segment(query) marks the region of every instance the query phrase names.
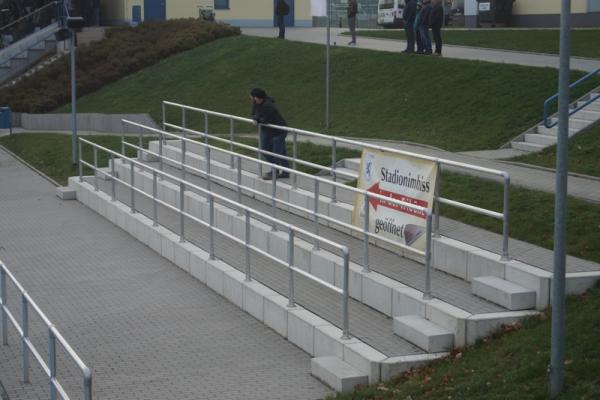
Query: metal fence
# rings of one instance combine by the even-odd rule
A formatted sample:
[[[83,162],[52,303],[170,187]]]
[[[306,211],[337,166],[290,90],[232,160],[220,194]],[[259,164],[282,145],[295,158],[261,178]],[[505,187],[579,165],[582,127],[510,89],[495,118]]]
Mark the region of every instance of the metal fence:
[[[92,400],[92,374],[90,370],[30,296],[4,264],[0,260],[0,301],[2,341],[3,345],[8,345],[8,321],[9,319],[20,336],[22,348],[21,355],[23,379],[24,383],[29,383],[29,361],[31,353],[49,378],[50,399],[55,400],[58,393],[62,399],[69,400],[70,398],[57,378],[57,343],[61,345],[66,352],[77,365],[83,377],[83,399]],[[48,329],[48,364],[29,338],[29,309],[34,310]],[[21,318],[20,323],[10,310],[7,303],[7,277],[11,280],[21,296]]]
[[[36,30],[44,28],[48,26],[59,18],[59,13],[60,5],[58,1],[53,1],[45,5],[24,15],[13,19],[9,17],[10,21],[4,21],[7,23],[0,27],[0,48],[7,46],[20,40],[35,32]],[[0,12],[10,11],[10,8],[0,10]],[[3,16],[0,20],[4,20]]]
[[[337,170],[338,159],[336,154],[337,144],[342,144],[362,150],[369,149],[426,160],[436,163],[440,171],[442,166],[463,170],[472,173],[483,174],[501,178],[503,182],[503,211],[499,212],[458,201],[442,197],[440,193],[441,174],[439,174],[434,191],[434,213],[433,230],[436,237],[440,236],[439,204],[444,204],[471,212],[501,220],[503,224],[502,231],[502,260],[509,260],[509,201],[510,179],[508,172],[478,166],[446,159],[438,158],[363,142],[285,126],[269,125],[258,125],[259,133],[262,126],[274,128],[288,132],[292,137],[292,155],[287,157],[261,150],[260,138],[259,134],[259,147],[248,146],[235,142],[235,132],[236,122],[254,125],[254,121],[251,119],[167,101],[163,101],[162,105],[163,129],[169,128],[179,131],[202,135],[208,144],[208,139],[220,141],[227,140],[209,133],[209,117],[215,117],[229,121],[230,129],[228,142],[232,152],[235,147],[251,149],[257,153],[259,160],[265,155],[271,155],[289,160],[292,165],[292,185],[296,187],[297,164],[315,167],[328,172],[332,175],[335,184],[339,175],[346,175],[342,172]],[[331,166],[327,167],[311,163],[298,158],[297,145],[299,136],[303,136],[330,144],[331,150]],[[189,129],[186,124],[188,111],[202,114],[204,119],[204,132]],[[179,111],[181,116],[180,125],[167,121],[167,107],[172,107]],[[346,185],[341,186],[333,184],[332,201],[337,201],[336,189],[341,187],[349,191]],[[259,164],[259,174],[262,174],[262,164]]]
[[[79,137],[79,154],[82,155],[82,145],[92,146],[93,162],[87,162],[80,155],[79,164],[79,180],[83,182],[83,167],[90,167],[94,172],[94,190],[99,191],[98,180],[99,175],[109,177],[111,181],[111,195],[112,201],[116,201],[116,182],[130,189],[130,207],[132,213],[136,213],[135,193],[137,193],[151,200],[153,208],[151,217],[154,226],[158,226],[158,205],[162,206],[177,213],[179,217],[179,232],[180,242],[186,242],[185,226],[184,222],[185,218],[201,225],[209,230],[209,259],[215,259],[215,232],[245,247],[245,271],[246,281],[252,281],[252,273],[250,259],[250,250],[267,258],[287,268],[289,272],[288,293],[288,307],[295,307],[294,286],[294,275],[299,274],[343,296],[343,308],[342,312],[343,330],[342,338],[346,339],[350,337],[349,324],[349,252],[347,247],[258,211],[215,193],[208,188],[203,188],[160,170],[149,166],[135,159],[125,156],[125,141],[121,153],[114,151]],[[311,239],[316,243],[325,244],[338,251],[343,261],[343,284],[341,289],[295,266],[294,257],[295,239],[299,234]],[[275,227],[283,228],[288,234],[288,256],[285,261],[250,243],[251,218],[266,220]],[[215,200],[221,205],[236,211],[244,216],[245,226],[245,234],[243,240],[217,227],[215,223]],[[205,197],[209,205],[209,223],[185,211],[185,192],[191,190]],[[158,198],[158,179],[165,179],[179,186],[178,203],[178,208]],[[135,186],[135,168],[152,174],[153,184],[152,195]],[[115,172],[115,163],[118,158],[129,164],[130,168],[129,182],[119,178]],[[110,174],[98,167],[98,150],[106,153],[110,158]]]

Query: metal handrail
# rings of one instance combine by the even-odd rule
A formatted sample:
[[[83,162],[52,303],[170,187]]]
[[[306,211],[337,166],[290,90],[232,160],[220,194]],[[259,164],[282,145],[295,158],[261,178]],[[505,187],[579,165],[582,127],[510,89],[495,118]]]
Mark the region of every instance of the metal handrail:
[[[21,354],[23,375],[23,381],[29,384],[29,354],[31,353],[49,378],[50,392],[50,399],[56,399],[57,392],[64,400],[69,400],[70,398],[58,380],[57,376],[56,353],[56,342],[60,343],[66,352],[77,365],[83,375],[83,399],[92,400],[92,372],[81,359],[58,330],[4,264],[0,260],[0,302],[1,320],[0,318],[3,345],[8,345],[8,320],[9,318],[21,338],[22,350]],[[34,310],[48,329],[48,364],[29,338],[29,308]],[[7,302],[6,279],[7,275],[21,294],[21,323],[16,319],[8,308]]]
[[[158,225],[157,203],[167,208],[178,213],[180,217],[180,242],[185,242],[184,216],[209,229],[209,259],[215,259],[214,241],[214,231],[289,269],[289,282],[288,293],[289,307],[295,307],[294,288],[294,273],[299,274],[343,296],[343,308],[342,313],[343,327],[342,339],[350,339],[349,322],[349,252],[348,248],[333,241],[282,221],[211,191],[133,159],[85,139],[79,137],[79,181],[83,182],[83,165],[91,168],[94,172],[94,189],[98,191],[98,173],[110,177],[112,181],[112,200],[116,202],[116,194],[115,181],[131,189],[131,212],[136,213],[134,193],[138,193],[153,201],[153,225]],[[343,288],[341,289],[308,272],[294,266],[294,239],[299,233],[318,242],[336,249],[340,252],[343,260]],[[289,236],[288,253],[288,259],[284,261],[250,243],[250,220],[251,216],[257,217],[286,228]],[[234,210],[238,210],[245,215],[245,238],[241,239],[217,227],[214,222],[214,204],[216,200]],[[210,215],[208,223],[197,217],[185,211],[185,189],[191,189],[203,195],[209,200]],[[175,207],[164,201],[158,199],[157,190],[159,176],[177,183],[179,187],[179,207]],[[135,187],[134,174],[134,167],[151,172],[153,176],[153,192],[150,196],[144,191]],[[116,158],[127,161],[130,166],[130,184],[116,176],[114,168]],[[111,159],[111,172],[108,173],[98,168],[98,149],[110,155]],[[82,159],[82,143],[93,147],[93,163],[89,163]],[[246,281],[252,281],[249,250],[246,251]]]
[[[559,94],[557,93],[547,98],[544,102],[544,126],[547,128],[552,128],[558,124],[558,117],[553,123],[551,117],[549,114],[549,108],[550,104],[558,98]],[[593,96],[591,94],[589,99],[583,102],[583,104],[570,109],[569,113],[569,117],[586,107],[593,102],[600,98],[600,92]],[[596,75],[600,74],[600,68],[592,71],[584,76],[573,83],[569,85],[569,89],[573,89]]]
[[[297,158],[297,135],[303,135],[323,139],[331,142],[332,154],[331,167],[318,166],[322,169],[332,173],[333,182],[337,182],[337,175],[344,174],[336,171],[337,162],[336,153],[337,143],[342,143],[362,149],[377,150],[434,162],[440,167],[443,165],[491,175],[501,177],[503,181],[503,211],[500,213],[453,200],[444,198],[439,195],[439,186],[440,176],[438,176],[438,184],[434,193],[434,232],[436,237],[440,237],[439,222],[439,204],[444,204],[499,219],[503,220],[502,237],[502,249],[501,260],[509,260],[509,221],[510,217],[509,206],[510,176],[508,172],[474,165],[446,159],[424,155],[363,142],[290,127],[267,124],[259,124],[259,133],[261,126],[284,130],[289,133],[293,134],[293,154],[291,158],[277,155],[277,157],[292,160],[293,168],[292,183],[296,188],[296,164],[310,164]],[[163,100],[162,105],[163,131],[167,127],[178,129],[186,129],[192,133],[200,133],[186,128],[186,110],[200,113],[204,115],[204,124],[205,144],[209,138],[216,140],[223,139],[208,133],[208,115],[230,120],[230,150],[233,151],[233,146],[240,146],[234,139],[234,121],[255,124],[254,120],[247,118],[208,110]],[[166,106],[178,107],[182,113],[182,126],[166,122]],[[262,154],[273,155],[261,149],[259,134],[259,147],[253,149],[262,160]],[[337,201],[335,187],[334,185],[332,201]],[[259,163],[259,174],[262,174],[261,166]]]
[[[236,182],[220,177],[190,166],[179,160],[166,157],[162,153],[162,146],[159,146],[159,154],[145,149],[141,145],[137,146],[126,142],[124,135],[121,142],[142,152],[158,157],[161,162],[161,169],[163,160],[181,165],[183,176],[187,170],[194,171],[231,185],[237,186],[239,197],[242,190],[271,200],[275,214],[276,203],[301,211],[314,214],[316,224],[315,229],[318,233],[318,226],[319,218],[365,235],[365,245],[367,245],[369,237],[379,239],[402,249],[426,257],[428,250],[422,251],[389,239],[373,234],[364,228],[359,228],[354,225],[342,222],[325,214],[319,213],[318,206],[318,188],[320,184],[329,185],[361,195],[365,197],[365,202],[374,199],[413,210],[414,212],[423,214],[426,218],[432,214],[428,209],[423,207],[391,198],[375,193],[345,185],[338,182],[332,182],[321,177],[284,167],[248,156],[237,153],[204,143],[198,142],[188,138],[123,119],[122,122],[160,135],[162,140],[166,136],[187,143],[201,146],[208,150],[207,168],[210,162],[210,152],[215,151],[227,154],[238,159],[238,175],[240,179]],[[266,166],[271,169],[278,169],[291,174],[296,174],[306,179],[314,181],[316,195],[313,209],[306,208],[264,193],[242,184],[239,166],[240,159]],[[186,146],[182,146],[182,161],[186,158]],[[275,189],[277,179],[276,174],[272,174],[273,185]],[[190,133],[205,134],[185,128],[185,132]],[[369,272],[368,257],[364,266],[366,271]],[[253,147],[235,143],[241,147],[253,149]],[[142,143],[140,131],[139,136],[139,143]],[[432,233],[428,229],[428,234]]]
[[[53,1],[21,17],[4,26],[0,27],[0,33],[9,27],[16,24],[25,19],[50,7],[50,6],[57,5],[59,1]]]

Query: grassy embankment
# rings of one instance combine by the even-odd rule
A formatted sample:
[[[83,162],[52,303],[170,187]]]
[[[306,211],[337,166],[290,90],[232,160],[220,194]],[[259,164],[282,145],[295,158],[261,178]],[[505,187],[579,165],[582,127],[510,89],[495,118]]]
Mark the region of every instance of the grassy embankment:
[[[541,119],[541,103],[556,90],[557,70],[458,60],[405,57],[398,54],[357,49],[334,48],[332,55],[332,129],[324,130],[324,66],[323,47],[318,45],[241,36],[219,40],[171,57],[80,99],[78,106],[80,112],[122,113],[127,112],[148,112],[157,120],[162,120],[161,100],[169,100],[237,115],[248,115],[250,110],[247,94],[252,87],[261,86],[277,100],[277,104],[290,125],[309,130],[324,131],[337,135],[402,140],[431,145],[454,151],[476,150],[497,148]],[[228,124],[210,118],[211,130],[228,131]],[[188,113],[188,122],[193,126],[202,127],[202,116]],[[180,113],[173,112],[168,115],[170,121],[180,121]],[[69,107],[65,106],[59,110],[67,113]],[[583,74],[574,72],[573,79]],[[245,131],[254,132],[253,128],[247,127]],[[600,84],[600,79],[589,86]]]
[[[553,209],[554,199],[553,194],[512,187],[510,197],[511,237],[526,241],[547,248],[553,248]],[[70,165],[70,139],[69,135],[43,134],[24,134],[1,138],[0,143],[63,185],[69,176],[78,175],[77,168]],[[575,199],[569,199],[568,208],[568,253],[574,256],[600,262],[600,206]],[[441,194],[445,197],[495,210],[502,210],[502,185],[493,182],[455,174],[444,173],[441,182]],[[500,233],[502,224],[498,221],[442,205],[441,210],[443,215],[477,226]],[[328,166],[330,160],[330,148],[303,143],[299,143],[298,154],[301,159]],[[120,137],[93,136],[91,140],[104,146],[118,151],[120,147]],[[340,149],[338,153],[339,158],[356,157],[360,155],[356,152]],[[92,155],[89,146],[84,146],[84,158],[91,163]],[[106,155],[99,151],[99,166],[105,166],[107,161]],[[255,145],[256,141],[244,140],[244,142]],[[128,141],[138,142],[133,137]],[[133,155],[133,149],[128,154]]]
[[[546,30],[527,29],[509,30],[498,29],[488,30],[462,30],[442,29],[443,42],[449,44],[476,47],[531,52],[553,54],[559,54],[559,39],[560,33],[558,29]],[[600,42],[600,29],[575,29],[571,31],[572,51],[573,56],[592,58],[600,58],[600,46],[591,44]],[[404,30],[360,30],[357,35],[364,37],[383,38],[388,39],[405,40]]]

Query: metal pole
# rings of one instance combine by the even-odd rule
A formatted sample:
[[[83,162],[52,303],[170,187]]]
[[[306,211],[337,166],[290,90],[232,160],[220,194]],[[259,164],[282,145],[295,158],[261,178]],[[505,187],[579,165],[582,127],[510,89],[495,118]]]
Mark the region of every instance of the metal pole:
[[[241,207],[242,203],[242,187],[241,189],[242,183],[242,160],[240,156],[238,156],[237,159],[237,187],[238,203]],[[241,208],[240,208],[238,212],[238,215],[242,215]]]
[[[504,177],[504,188],[503,221],[503,240],[502,255],[501,260],[506,261],[510,260],[509,251],[509,234],[510,218],[509,201],[510,181],[510,177],[507,173]]]
[[[345,340],[350,339],[349,326],[349,254],[348,249],[344,249],[343,258],[344,262],[343,291],[343,333],[341,339]]]
[[[115,161],[114,154],[111,153],[111,201],[116,201],[116,180],[115,165]]]
[[[125,155],[125,136],[124,132],[122,132],[121,135],[121,153],[124,157]],[[123,130],[125,125],[122,123]]]
[[[250,213],[248,209],[245,209],[245,264],[246,262],[245,274],[246,276],[244,280],[248,282],[251,281],[250,253]]]
[[[230,122],[230,150],[232,154],[230,156],[230,168],[233,169],[234,167],[234,154],[233,156],[234,148],[234,134],[235,130],[234,125],[234,121],[231,117]]]
[[[56,393],[57,391],[54,382],[56,378],[56,338],[53,332],[53,326],[49,326],[49,340],[48,344],[49,348],[49,361],[48,359],[50,376],[49,378],[50,386],[50,400],[56,400]]]
[[[275,220],[277,217],[276,190],[277,188],[277,170],[275,166],[273,164],[272,169],[272,195],[271,199],[272,215]],[[277,226],[276,222],[273,222],[272,227],[272,231],[276,231],[277,230]]]
[[[332,160],[332,166],[331,168],[333,169],[332,174],[333,182],[337,182],[336,166],[337,162],[336,147],[336,141],[332,139],[332,154],[331,152]],[[332,185],[332,191],[331,202],[334,203],[336,202],[337,189],[335,185]]]
[[[293,154],[292,167],[296,172],[297,168],[297,161],[296,163],[297,157],[297,132],[293,130],[293,142],[292,152]],[[292,181],[293,189],[297,189],[297,175],[295,172],[292,177]]]
[[[163,100],[162,105],[162,130],[165,131],[166,129],[166,105]]]
[[[314,229],[315,235],[319,236],[319,225],[318,212],[319,206],[318,208],[319,200],[319,181],[315,179],[314,196],[314,208],[313,212],[314,218]],[[315,239],[314,250],[320,250],[320,243],[318,239]]]
[[[261,135],[261,126],[262,125],[258,124],[258,149],[259,147],[258,153],[258,157],[259,161],[263,160],[263,156],[262,151],[261,151],[263,147]],[[262,163],[258,162],[258,172],[259,178],[261,178],[263,173],[263,167]]]
[[[327,29],[326,52],[326,90],[325,99],[326,103],[325,108],[325,127],[328,128],[330,127],[330,35],[330,24],[331,26],[330,17],[331,17],[330,12],[331,4],[330,0],[327,0]]]
[[[74,30],[71,30],[70,51],[71,73],[71,86],[72,130],[72,165],[76,165],[78,160],[77,147],[77,118],[76,101],[77,103],[76,94],[76,68],[75,63],[76,59],[76,55],[75,38],[76,34]]]
[[[81,159],[79,159],[79,182],[83,182],[83,164],[81,161]],[[82,153],[82,143],[78,141],[78,145],[79,155],[83,154]]]
[[[363,262],[363,273],[370,273],[369,260],[369,237],[368,233],[369,229],[369,200],[368,193],[365,193],[364,198],[364,222],[363,229],[364,239]]]
[[[212,195],[213,194],[209,194],[209,258],[211,260],[215,260],[214,249],[214,199]]]
[[[206,161],[206,178],[207,180],[206,185],[206,189],[211,192],[211,153],[210,149],[207,145],[206,147],[206,155],[205,153]]]
[[[180,237],[179,242],[181,243],[185,242],[184,221],[184,206],[185,188],[185,184],[184,182],[180,182],[180,188],[179,186],[180,193],[179,200],[179,204],[180,226]]]
[[[138,160],[142,161],[143,159],[143,149],[144,151],[143,144],[143,135],[141,130],[138,134]],[[141,171],[141,168],[140,169]]]
[[[131,209],[131,213],[134,214],[136,212],[135,207],[135,198],[134,177],[134,164],[132,160],[130,163],[130,183],[131,189],[130,193]]]
[[[94,187],[94,191],[98,191],[98,162],[97,151],[97,147],[93,147],[93,156],[94,172],[93,170],[94,176],[94,181],[93,179]]]
[[[294,261],[294,231],[290,226],[289,231],[288,254],[288,260],[289,282],[289,293],[288,297],[289,297],[288,307],[295,307],[294,290],[294,272],[292,268]]]
[[[153,225],[155,228],[158,224],[157,220],[158,218],[157,211],[158,213],[157,206],[157,189],[158,183],[157,174],[156,170],[153,170],[153,195],[152,193],[153,199]]]
[[[0,300],[2,304],[1,311],[1,319],[2,341],[3,345],[8,345],[8,336],[7,338],[8,330],[7,331],[8,326],[7,315],[5,307],[7,307],[6,280],[6,272],[3,265],[0,264]]]
[[[186,163],[185,165],[186,159],[186,141],[182,139],[181,142],[181,178],[185,180],[186,174]]]
[[[440,163],[436,161],[437,168],[438,174],[437,172],[437,177],[434,189],[434,233],[435,237],[440,237],[440,202],[439,204],[441,174]]]
[[[551,353],[550,376],[550,394],[553,398],[562,392],[564,384],[565,321],[565,281],[566,247],[566,220],[568,169],[568,149],[569,101],[570,96],[569,85],[570,61],[570,14],[571,0],[562,0],[561,18],[560,51],[558,130],[556,173],[556,184],[554,238],[554,265],[553,272]]]
[[[426,222],[426,235],[425,258],[426,275],[425,290],[423,296],[423,300],[428,300],[432,299],[431,290],[431,257],[432,217],[431,213],[428,212]]]
[[[22,295],[22,329],[23,333],[22,342],[22,357],[23,379],[23,383],[29,383],[29,353],[27,345],[27,341],[29,338],[29,332],[28,301],[24,292]]]
[[[163,145],[164,135],[160,134],[159,137],[159,168],[162,173],[164,168],[163,163],[164,165],[163,156]],[[162,179],[162,174],[161,177]]]

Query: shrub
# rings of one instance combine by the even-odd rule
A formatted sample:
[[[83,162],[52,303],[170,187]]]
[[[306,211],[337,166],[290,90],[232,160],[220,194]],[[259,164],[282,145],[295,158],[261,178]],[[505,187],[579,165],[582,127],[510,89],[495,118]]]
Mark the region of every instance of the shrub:
[[[209,23],[195,19],[179,19],[159,22],[146,22],[136,27],[117,27],[107,30],[105,39],[77,47],[77,95],[82,96],[91,93],[106,85],[154,64],[165,58],[217,39],[241,34],[239,28],[217,23]],[[70,69],[69,57],[65,56],[51,65],[30,77],[24,79],[13,86],[0,89],[0,105],[9,105],[14,111],[34,113],[48,112],[70,101]]]

